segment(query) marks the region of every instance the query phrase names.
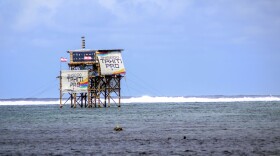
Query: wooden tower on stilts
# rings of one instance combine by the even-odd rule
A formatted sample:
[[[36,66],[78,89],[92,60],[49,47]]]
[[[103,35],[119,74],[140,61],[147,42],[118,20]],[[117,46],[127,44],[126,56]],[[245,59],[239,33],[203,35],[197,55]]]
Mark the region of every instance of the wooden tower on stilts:
[[[99,50],[85,49],[85,39],[86,38],[82,37],[82,49],[72,50],[67,51],[70,55],[69,70],[60,70],[60,107],[63,106],[62,102],[62,98],[64,94],[69,94],[68,99],[64,103],[64,104],[70,100],[70,104],[72,108],[76,108],[77,106],[90,108],[93,107],[109,107],[113,104],[117,104],[119,108],[121,105],[121,79],[124,77],[125,71],[122,58],[121,53],[124,49],[115,49]]]

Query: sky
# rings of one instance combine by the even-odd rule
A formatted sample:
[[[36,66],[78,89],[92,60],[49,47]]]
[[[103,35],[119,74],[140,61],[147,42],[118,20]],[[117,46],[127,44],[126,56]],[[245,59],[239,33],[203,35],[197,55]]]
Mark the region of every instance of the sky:
[[[0,98],[59,98],[59,82],[57,78],[60,68],[60,57],[69,58],[67,50],[81,49],[81,36],[85,36],[87,49],[124,49],[122,55],[127,73],[122,82],[122,96],[189,96],[212,95],[280,95],[280,1],[276,0],[148,0],[16,0],[0,0],[0,80],[1,84],[0,93]],[[67,63],[62,63],[62,69],[67,69]]]

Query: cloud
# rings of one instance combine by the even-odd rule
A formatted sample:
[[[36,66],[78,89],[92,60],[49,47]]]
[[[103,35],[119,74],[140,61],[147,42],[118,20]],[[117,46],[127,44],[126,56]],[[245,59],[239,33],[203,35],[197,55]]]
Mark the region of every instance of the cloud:
[[[25,0],[17,4],[19,10],[15,18],[13,26],[14,29],[20,31],[29,31],[37,27],[43,26],[44,27],[52,27],[61,29],[61,27],[64,27],[63,23],[66,22],[67,24],[77,22],[74,24],[84,21],[93,21],[100,20],[103,22],[102,18],[106,17],[110,18],[110,22],[118,22],[122,23],[139,22],[149,20],[169,20],[176,19],[181,16],[183,16],[186,9],[193,1],[178,0],[174,1],[168,0],[152,0],[154,1],[146,0],[103,0],[95,1],[85,0],[81,1],[61,0]],[[107,15],[105,11],[111,14],[110,16]]]
[[[167,19],[169,20],[173,18],[177,18],[182,15],[186,9],[191,3],[193,1],[178,0],[174,1],[168,0],[152,0],[154,1],[146,0],[132,0],[134,1],[128,0],[119,1],[117,0],[98,0],[99,4],[103,7],[109,11],[115,16],[121,20],[126,21],[131,21],[136,20],[138,21],[144,18],[146,19],[150,17],[154,18],[155,17],[159,18],[160,19]]]
[[[29,0],[25,1],[21,1],[21,9],[16,19],[14,27],[17,30],[21,31],[30,30],[33,28],[37,26],[44,25],[49,25],[53,24],[53,19],[57,11],[57,7],[64,1],[54,0],[39,0],[41,1],[35,0]]]
[[[53,30],[56,32],[74,33],[89,32],[106,32],[113,33],[120,32],[123,34],[129,30],[135,34],[142,30],[149,33],[159,31],[160,33],[175,32],[184,33],[199,38],[203,37],[220,39],[231,38],[239,42],[253,39],[249,36],[258,36],[269,33],[269,35],[275,33],[279,34],[280,21],[279,14],[280,3],[272,0],[251,2],[252,1],[215,1],[171,0],[98,0],[94,1],[88,0],[77,1],[67,0],[26,0],[20,2],[19,10],[15,18],[13,28],[18,31],[32,31],[38,28],[45,28]],[[0,21],[3,21],[8,17],[0,16]]]

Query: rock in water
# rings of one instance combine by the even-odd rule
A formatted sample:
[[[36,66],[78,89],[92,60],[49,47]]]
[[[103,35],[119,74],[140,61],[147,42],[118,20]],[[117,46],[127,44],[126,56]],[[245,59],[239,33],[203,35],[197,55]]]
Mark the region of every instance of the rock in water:
[[[118,126],[117,126],[113,129],[116,131],[122,131],[124,129],[122,127]]]

